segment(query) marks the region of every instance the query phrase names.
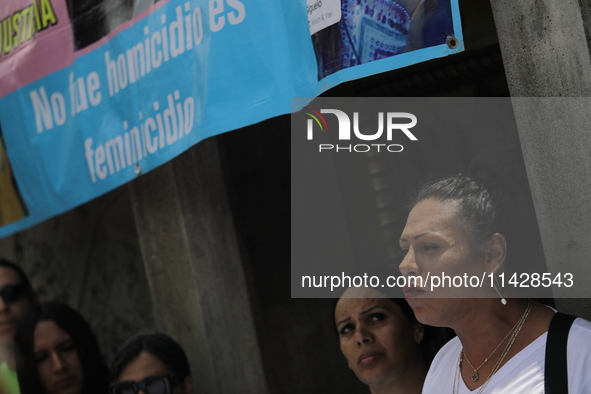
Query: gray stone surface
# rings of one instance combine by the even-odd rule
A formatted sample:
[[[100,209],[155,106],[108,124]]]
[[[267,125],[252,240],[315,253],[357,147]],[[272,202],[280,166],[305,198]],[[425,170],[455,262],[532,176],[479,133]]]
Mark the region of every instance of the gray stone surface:
[[[591,240],[588,236],[591,225],[591,200],[588,193],[591,182],[590,116],[587,101],[569,99],[565,100],[513,100],[523,152],[539,224],[548,267],[553,273],[574,270],[574,280],[588,282],[591,274],[588,262],[591,255]],[[511,97],[576,97],[591,96],[591,63],[586,31],[590,23],[588,7],[581,8],[579,1],[527,0],[523,1],[491,0]],[[571,312],[590,318],[589,308],[572,300],[558,299],[558,308],[566,307]],[[560,298],[561,291],[554,294]]]
[[[585,11],[582,12],[578,0],[569,0],[557,2],[550,0],[526,0],[522,1],[498,0],[491,0],[492,8],[504,62],[507,79],[512,97],[567,97],[588,96],[591,91],[591,64],[584,26],[590,24]]]
[[[187,351],[192,367],[193,376],[200,391],[208,393],[268,393],[247,287],[247,282],[238,249],[235,231],[228,203],[215,140],[208,138],[175,160],[140,178],[131,184],[132,198],[138,231],[158,328],[174,336]]]

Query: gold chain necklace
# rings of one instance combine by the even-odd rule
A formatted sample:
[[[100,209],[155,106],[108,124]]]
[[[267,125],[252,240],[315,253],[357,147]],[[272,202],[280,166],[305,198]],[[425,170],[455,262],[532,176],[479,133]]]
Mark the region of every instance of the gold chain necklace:
[[[486,364],[486,363],[495,353],[503,342],[508,338],[510,334],[514,331],[521,320],[521,317],[505,336],[499,344],[498,344],[493,351],[477,368],[473,366],[466,354],[462,349],[460,356],[461,360],[462,355],[474,371],[473,375],[471,377],[472,381],[477,381],[479,377],[478,372],[479,369]]]
[[[477,394],[481,394],[484,390],[490,381],[493,375],[497,372],[501,365],[504,359],[510,350],[526,320],[531,310],[532,306],[531,299],[529,299],[528,304],[525,311],[516,324],[510,331],[515,331],[514,332],[510,339],[501,356],[495,365],[495,366],[489,375],[487,379],[480,388]],[[459,355],[456,368],[456,372],[454,378],[453,389],[453,393],[456,394],[458,393],[459,380],[461,380],[461,363],[463,352],[463,348]]]

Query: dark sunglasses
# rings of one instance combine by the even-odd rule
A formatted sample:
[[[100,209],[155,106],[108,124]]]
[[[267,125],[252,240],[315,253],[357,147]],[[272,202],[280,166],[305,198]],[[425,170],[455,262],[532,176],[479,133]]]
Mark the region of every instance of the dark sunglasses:
[[[172,394],[172,387],[182,382],[182,380],[177,377],[171,377],[166,374],[158,374],[149,376],[139,382],[129,381],[123,381],[110,384],[110,394],[137,394],[139,390],[143,390],[147,394]]]
[[[9,304],[18,301],[22,298],[29,293],[29,289],[27,285],[23,284],[16,284],[12,285],[8,285],[0,289],[0,296],[5,304]]]

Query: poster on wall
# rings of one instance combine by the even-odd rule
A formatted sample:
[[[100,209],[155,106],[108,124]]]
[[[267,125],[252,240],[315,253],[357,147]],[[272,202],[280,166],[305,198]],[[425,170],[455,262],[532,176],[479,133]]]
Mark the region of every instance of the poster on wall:
[[[313,97],[345,81],[356,79],[463,51],[463,44],[457,0],[442,0],[426,4],[421,0],[313,0],[252,2],[239,0],[17,0],[0,4],[0,107],[1,143],[0,237],[12,234],[79,205],[124,184],[170,160],[205,138],[291,112],[291,97]]]
[[[452,7],[449,0],[440,0],[427,4],[422,0],[308,0],[309,23],[318,69],[318,79],[322,79],[341,70],[403,54],[414,55],[398,58],[398,68],[417,63],[414,57],[415,51],[447,44],[451,50],[460,46],[454,32],[454,20],[452,16]]]

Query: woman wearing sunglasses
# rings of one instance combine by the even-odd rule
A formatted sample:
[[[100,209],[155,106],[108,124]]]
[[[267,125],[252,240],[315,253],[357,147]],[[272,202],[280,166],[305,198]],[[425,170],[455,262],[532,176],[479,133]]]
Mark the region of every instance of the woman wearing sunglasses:
[[[27,312],[20,321],[15,336],[17,371],[21,394],[103,394],[107,392],[109,374],[100,352],[95,336],[82,316],[65,304],[54,302],[49,302],[36,305]]]
[[[141,333],[127,340],[122,346],[114,360],[112,370],[113,382],[110,387],[110,394],[136,394],[141,390],[146,394],[193,394],[193,382],[187,357],[179,344],[167,335],[160,333]]]
[[[16,363],[14,357],[14,335],[19,322],[26,312],[38,302],[38,298],[36,294],[32,289],[29,280],[23,270],[17,265],[5,259],[0,259],[0,393],[5,394],[19,394],[18,380],[16,372]]]

